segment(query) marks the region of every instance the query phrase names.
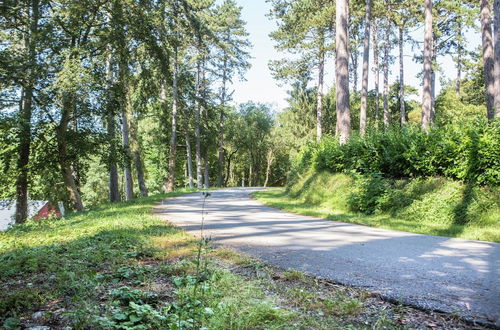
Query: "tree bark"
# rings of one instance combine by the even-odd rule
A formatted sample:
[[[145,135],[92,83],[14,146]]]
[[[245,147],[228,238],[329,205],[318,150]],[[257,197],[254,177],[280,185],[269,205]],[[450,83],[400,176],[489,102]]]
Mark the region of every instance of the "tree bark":
[[[133,114],[132,103],[129,95],[126,106],[127,110],[127,118],[129,125],[129,129],[130,143],[134,164],[136,171],[139,190],[142,197],[148,197],[148,191],[145,182],[143,166],[141,158],[141,153],[139,141],[137,135],[137,123],[135,119]]]
[[[319,30],[319,34],[320,36],[319,40],[318,59],[318,83],[316,99],[317,125],[317,141],[321,140],[323,128],[322,129],[323,107],[323,97],[324,75],[324,64],[325,60],[324,39],[324,35],[323,30]]]
[[[423,80],[422,117],[421,124],[423,130],[428,131],[431,121],[432,98],[431,87],[432,56],[433,41],[432,24],[432,0],[425,0],[425,15],[424,38],[424,64],[423,73],[424,71]]]
[[[208,159],[208,147],[204,155],[204,188],[210,188],[209,174]]]
[[[484,79],[486,94],[486,98],[487,116],[488,120],[492,120],[495,115],[495,87],[494,64],[494,55],[491,22],[491,10],[489,0],[481,0],[480,7],[481,5],[481,23],[482,45],[483,52],[484,74]]]
[[[274,159],[274,156],[272,148],[269,148],[267,156],[266,176],[265,178],[264,187],[267,187],[268,182],[270,173],[271,166]]]
[[[374,64],[375,86],[375,123],[378,129],[379,116],[380,112],[380,103],[379,82],[380,78],[379,61],[378,37],[378,24],[375,22],[373,25],[373,42]]]
[[[388,102],[389,92],[389,55],[390,41],[391,23],[389,17],[386,17],[385,27],[384,32],[384,50],[383,73],[383,84],[384,82],[383,91],[383,116],[384,130],[388,129],[390,122],[390,115]],[[387,12],[390,12],[389,0],[386,0],[386,6]]]
[[[494,117],[499,119],[500,115],[500,0],[494,0],[494,39],[495,37],[494,44],[494,68],[495,90],[495,100],[494,98],[495,104]]]
[[[224,114],[226,102],[226,92],[227,70],[227,55],[224,55],[223,68],[223,76],[221,96],[221,104],[219,124],[219,132],[218,155],[218,161],[217,182],[217,186],[222,187],[224,181],[223,176],[224,147]]]
[[[19,156],[17,166],[19,173],[16,180],[16,204],[15,223],[24,223],[28,216],[28,187],[29,183],[28,170],[31,142],[31,123],[32,111],[33,93],[36,77],[36,72],[35,68],[36,62],[36,38],[38,29],[39,11],[39,0],[31,0],[31,10],[29,34],[25,39],[25,47],[28,53],[28,59],[27,80],[25,85],[22,89],[22,98],[19,117],[19,130],[18,137],[19,143],[18,150]]]
[[[364,47],[363,50],[363,68],[362,75],[361,98],[360,121],[360,134],[365,135],[366,131],[367,109],[368,80],[369,62],[370,35],[371,23],[371,0],[366,0],[365,17]]]
[[[464,50],[463,41],[462,24],[459,20],[458,25],[458,30],[457,51],[457,68],[456,89],[456,94],[460,94],[461,90],[461,82],[462,64],[463,48]]]
[[[337,0],[336,3],[336,101],[337,123],[339,141],[342,145],[346,143],[350,135],[350,116],[349,93],[349,77],[348,73],[349,63],[348,34],[349,8],[349,4],[348,0]]]
[[[133,184],[131,168],[131,156],[129,136],[129,128],[127,116],[126,111],[126,101],[123,96],[123,100],[119,103],[123,103],[119,106],[121,107],[122,129],[122,145],[124,149],[124,159],[125,157],[124,166],[124,176],[125,196],[125,200],[128,201],[133,199]]]
[[[404,64],[403,60],[404,32],[403,27],[399,26],[399,74],[400,72],[399,79],[399,85],[400,83],[399,90],[400,112],[400,123],[402,128],[407,123],[406,118],[406,113],[404,95]]]
[[[116,162],[117,161],[116,134],[116,118],[113,88],[112,71],[112,55],[110,54],[107,59],[106,68],[107,90],[108,96],[106,120],[107,122],[107,132],[109,147],[108,169],[109,173],[109,198],[110,202],[118,202],[120,198],[118,180],[118,170]]]
[[[191,147],[189,135],[187,124],[185,124],[184,132],[185,132],[186,153],[187,161],[187,168],[189,184],[189,187],[192,188],[194,187],[192,164]]]
[[[198,62],[197,67],[197,81],[195,87],[195,104],[194,108],[195,112],[195,159],[196,163],[197,185],[198,189],[203,187],[202,175],[201,156],[201,145],[200,122],[200,111],[201,107],[200,96],[201,72],[202,68],[200,62]]]
[[[60,122],[56,129],[56,133],[58,152],[58,158],[62,176],[71,201],[72,201],[74,208],[78,211],[83,211],[84,209],[79,190],[73,175],[73,170],[71,167],[71,162],[69,158],[67,146],[67,134],[69,122],[74,114],[74,97],[66,93],[62,94],[62,103],[61,110],[62,110]]]
[[[169,154],[168,165],[168,175],[166,183],[164,189],[166,193],[174,191],[175,178],[176,162],[177,140],[177,118],[178,96],[178,53],[177,46],[174,46],[174,58],[173,87],[172,121],[171,133],[171,137]]]

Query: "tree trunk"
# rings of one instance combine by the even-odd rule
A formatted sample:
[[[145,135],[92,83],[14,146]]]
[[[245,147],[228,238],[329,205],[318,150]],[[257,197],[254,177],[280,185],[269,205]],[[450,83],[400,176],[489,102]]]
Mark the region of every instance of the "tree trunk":
[[[379,86],[380,75],[379,64],[379,60],[378,37],[378,24],[375,22],[373,26],[373,43],[374,63],[375,85],[375,122],[377,129],[378,127],[380,109],[379,104],[380,106],[379,97],[380,99]]]
[[[265,178],[264,187],[267,187],[268,182],[270,173],[271,166],[274,159],[274,156],[272,148],[269,148],[267,156],[266,176]]]
[[[494,38],[495,36],[494,45],[494,67],[495,91],[495,99],[494,97],[495,104],[494,117],[499,119],[500,115],[500,0],[494,0]]]
[[[130,97],[128,97],[126,106],[127,112],[127,118],[129,125],[129,129],[130,143],[134,164],[136,171],[139,190],[142,197],[148,197],[148,191],[145,182],[143,166],[141,158],[141,153],[139,141],[137,137],[137,124],[133,114],[132,103]]]
[[[432,54],[431,59],[432,57],[431,72],[431,106],[430,119],[430,123],[431,127],[434,123],[435,113],[435,107],[436,85],[436,76],[435,67],[437,64],[437,51],[436,47],[438,42],[435,35],[433,35]]]
[[[384,34],[384,51],[383,74],[383,84],[384,82],[383,91],[383,117],[384,129],[387,130],[389,126],[390,118],[389,108],[388,104],[389,84],[388,80],[389,78],[389,53],[390,31],[390,20],[387,18]]]
[[[210,188],[209,175],[208,158],[208,147],[204,155],[204,188]]]
[[[56,130],[56,134],[58,151],[58,159],[64,183],[69,194],[70,199],[77,211],[83,211],[84,208],[78,187],[73,176],[73,170],[71,167],[71,162],[69,158],[67,147],[67,134],[68,126],[73,114],[74,104],[74,97],[65,93],[62,97],[62,110],[60,122]]]
[[[224,54],[223,69],[222,91],[221,98],[221,104],[219,126],[219,133],[218,156],[218,161],[217,182],[217,186],[222,187],[224,181],[223,176],[224,147],[224,115],[226,100],[226,92],[227,70],[227,56]]]
[[[192,168],[191,146],[190,142],[188,128],[186,123],[185,126],[185,130],[184,128],[185,134],[186,150],[187,164],[187,168],[189,183],[189,187],[192,188],[194,187],[193,173]]]
[[[402,128],[407,123],[406,119],[406,115],[404,95],[404,67],[403,56],[404,36],[404,32],[403,27],[399,26],[399,74],[400,72],[399,81],[399,85],[400,83],[399,90],[400,112],[400,123]]]
[[[32,0],[31,5],[31,12],[29,34],[25,39],[25,47],[28,53],[28,58],[27,81],[22,90],[21,97],[22,95],[19,118],[19,128],[18,137],[19,143],[18,150],[19,156],[17,166],[19,173],[16,180],[16,204],[15,223],[24,223],[28,216],[28,187],[29,183],[28,172],[29,159],[31,143],[31,123],[32,111],[33,93],[36,76],[35,64],[36,66],[36,39],[38,27],[39,13],[39,0]]]
[[[323,96],[324,74],[324,63],[325,59],[324,40],[324,36],[323,29],[319,31],[320,38],[319,42],[318,63],[318,83],[316,99],[317,105],[316,104],[317,116],[317,141],[321,140],[323,128],[322,130],[323,105]]]
[[[197,79],[195,87],[195,104],[194,108],[195,112],[195,159],[196,163],[197,183],[197,188],[202,188],[203,186],[202,176],[201,155],[200,117],[200,111],[201,107],[200,96],[201,72],[201,64],[202,63],[198,62],[197,67]]]
[[[371,13],[371,0],[366,0],[365,19],[364,45],[363,52],[363,68],[362,75],[361,98],[360,121],[360,134],[365,135],[366,131],[367,109],[368,80],[369,62],[370,33]]]
[[[432,28],[432,0],[425,0],[425,15],[424,38],[424,55],[423,82],[423,86],[422,113],[422,119],[421,124],[423,130],[428,131],[430,126],[431,118],[432,101],[431,82],[432,60],[433,37]]]
[[[495,87],[494,64],[494,55],[491,24],[491,12],[489,0],[481,0],[481,22],[482,44],[483,53],[484,73],[484,77],[486,94],[487,120],[492,120],[495,115],[494,105],[495,101]]]
[[[458,25],[458,30],[457,51],[457,68],[456,89],[456,94],[460,94],[461,90],[461,82],[462,64],[463,48],[464,50],[463,41],[462,24],[459,20]]]
[[[350,136],[350,116],[349,93],[349,76],[348,71],[349,65],[348,32],[349,10],[349,5],[348,0],[337,0],[336,3],[336,83],[336,101],[337,123],[340,144],[345,144]]]
[[[122,129],[122,145],[124,149],[124,177],[125,183],[124,181],[125,191],[125,200],[129,201],[133,199],[133,184],[131,168],[131,157],[129,137],[129,129],[127,117],[125,104],[121,105]],[[121,102],[125,103],[125,99]]]
[[[178,88],[177,84],[178,76],[178,55],[177,46],[174,46],[174,55],[173,90],[172,119],[171,136],[169,155],[168,164],[168,175],[166,183],[164,189],[166,193],[174,191],[175,178],[176,162],[177,140],[177,118],[178,96]]]
[[[118,202],[120,198],[118,180],[117,158],[116,141],[116,129],[115,106],[113,89],[112,68],[112,55],[110,54],[107,59],[106,68],[107,90],[108,96],[106,120],[107,122],[107,132],[109,147],[108,169],[109,171],[109,198],[110,202]]]

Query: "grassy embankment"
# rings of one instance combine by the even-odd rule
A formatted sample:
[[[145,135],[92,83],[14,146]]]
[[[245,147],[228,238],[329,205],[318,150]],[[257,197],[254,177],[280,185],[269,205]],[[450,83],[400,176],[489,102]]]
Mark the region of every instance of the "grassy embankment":
[[[270,206],[297,213],[375,227],[418,233],[487,241],[500,242],[500,187],[483,187],[471,186],[447,179],[436,177],[421,179],[389,180],[378,177],[367,177],[310,171],[297,178],[293,184],[286,188],[263,191],[253,194],[258,200]]]
[[[423,312],[386,302],[364,291],[341,286],[307,276],[299,272],[278,270],[229,249],[213,249],[150,213],[154,203],[173,194],[104,206],[98,209],[57,219],[26,223],[0,234],[0,325],[7,329],[18,329],[29,326],[49,326],[53,329],[182,329],[200,328],[223,329],[245,329],[310,328],[321,329],[344,328],[397,328],[404,325],[418,327],[431,323],[446,326],[465,326],[452,315]]]

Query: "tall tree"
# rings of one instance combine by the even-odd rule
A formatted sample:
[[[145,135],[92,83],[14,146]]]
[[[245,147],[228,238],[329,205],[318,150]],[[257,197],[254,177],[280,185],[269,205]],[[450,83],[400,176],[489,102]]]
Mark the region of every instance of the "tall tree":
[[[378,33],[378,26],[377,22],[374,22],[373,27],[373,45],[374,65],[375,87],[375,123],[378,127],[379,116],[380,110],[380,102],[379,98],[380,98],[379,87],[380,79],[379,60],[379,56]]]
[[[215,55],[211,58],[216,69],[215,72],[221,72],[218,75],[221,82],[219,95],[220,103],[219,110],[218,155],[217,182],[217,186],[221,187],[224,182],[224,130],[226,117],[225,112],[232,93],[229,93],[229,85],[232,81],[236,73],[242,78],[244,73],[250,66],[248,61],[249,57],[248,49],[250,46],[248,39],[248,33],[245,28],[245,23],[241,18],[241,8],[232,0],[225,0],[221,5],[216,7],[215,12],[215,16],[219,18],[219,23],[217,29],[217,35],[220,46],[216,48]]]
[[[481,5],[481,30],[483,54],[484,78],[486,97],[487,118],[490,120],[494,118],[495,114],[495,87],[494,64],[494,58],[493,41],[491,25],[491,10],[489,0],[481,0],[480,7]]]
[[[361,98],[360,121],[360,134],[364,135],[366,131],[367,107],[368,84],[369,56],[370,40],[371,18],[371,0],[366,0],[365,19],[364,43],[363,52],[363,66],[362,77]]]
[[[390,122],[389,101],[388,103],[389,93],[389,66],[390,62],[391,36],[391,17],[390,15],[391,11],[390,0],[386,0],[386,14],[384,30],[384,36],[383,53],[384,51],[383,60],[383,117],[384,129],[387,130]]]
[[[432,34],[432,0],[425,0],[425,14],[424,37],[424,69],[423,82],[422,118],[421,123],[423,130],[428,131],[431,123],[432,100],[431,81],[432,59],[433,38]]]
[[[22,89],[21,94],[22,98],[21,102],[19,120],[19,131],[18,136],[19,144],[18,151],[19,155],[17,167],[19,172],[16,182],[16,208],[15,219],[16,223],[21,223],[25,221],[28,216],[28,187],[29,183],[28,176],[28,169],[30,153],[31,137],[31,122],[34,90],[37,77],[36,61],[39,18],[39,0],[31,0],[29,4],[28,10],[29,16],[26,31],[24,38],[24,47],[27,54],[26,81]]]
[[[337,130],[340,143],[345,144],[349,138],[351,126],[350,119],[349,90],[349,76],[348,72],[349,66],[349,50],[348,35],[349,7],[349,0],[337,0],[336,3],[336,101],[337,123]]]
[[[495,106],[494,117],[496,118],[500,117],[500,0],[494,0],[494,34],[495,38],[494,43],[494,66],[495,78],[494,76],[496,86],[495,89]]]

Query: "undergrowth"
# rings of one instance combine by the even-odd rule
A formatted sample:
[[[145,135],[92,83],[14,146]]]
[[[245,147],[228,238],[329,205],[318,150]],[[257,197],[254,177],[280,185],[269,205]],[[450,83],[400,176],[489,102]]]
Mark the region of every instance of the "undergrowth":
[[[482,187],[472,184],[456,182],[442,177],[434,177],[406,179],[389,179],[376,174],[369,175],[351,174],[334,174],[324,171],[309,170],[303,174],[298,174],[293,183],[285,189],[256,192],[255,196],[261,201],[271,206],[298,213],[383,228],[418,233],[499,242],[500,238],[500,187]]]

